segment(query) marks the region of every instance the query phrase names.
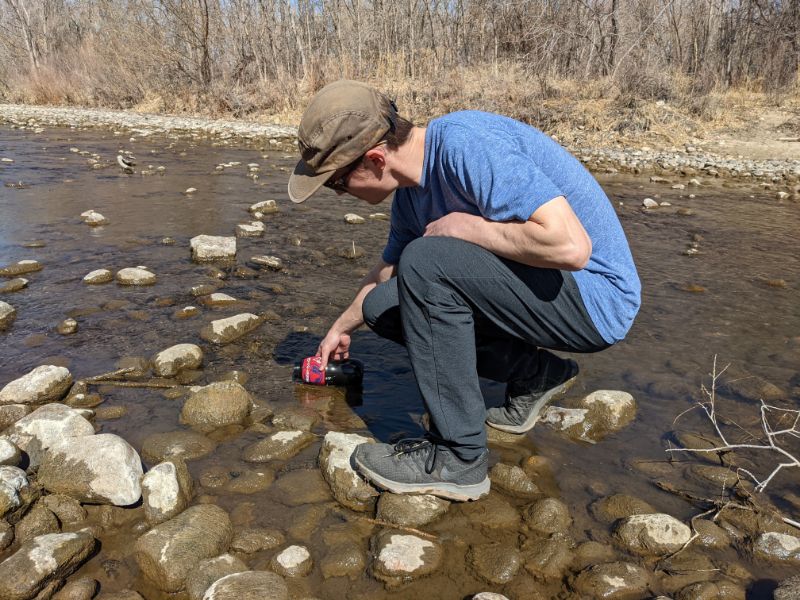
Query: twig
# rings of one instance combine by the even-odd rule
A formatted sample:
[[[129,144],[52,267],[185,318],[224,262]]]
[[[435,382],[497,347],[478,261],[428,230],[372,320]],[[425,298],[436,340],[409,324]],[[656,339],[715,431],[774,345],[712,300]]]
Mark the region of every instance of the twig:
[[[128,367],[103,374],[83,379],[84,383],[91,384],[98,383],[107,381],[112,380],[130,373],[136,370],[135,367]]]
[[[182,387],[184,387],[180,384],[155,381],[143,381],[139,382],[135,381],[117,381],[111,380],[107,381],[90,382],[96,385],[105,385],[119,387],[144,388],[157,388],[168,389]]]
[[[439,538],[432,534],[410,527],[400,525],[379,519],[367,517],[362,515],[347,513],[340,509],[338,511],[346,520],[354,519],[353,518],[371,523],[378,526],[396,529],[435,541]]]

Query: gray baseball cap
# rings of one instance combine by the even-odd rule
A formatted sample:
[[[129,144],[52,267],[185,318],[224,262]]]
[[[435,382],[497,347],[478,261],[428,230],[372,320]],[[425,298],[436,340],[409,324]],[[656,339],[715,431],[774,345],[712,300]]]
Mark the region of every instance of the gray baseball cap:
[[[298,143],[302,158],[297,164],[289,180],[288,193],[291,200],[296,203],[305,201],[330,179],[337,170],[353,163],[379,142],[392,127],[396,108],[386,96],[366,84],[348,80],[339,80],[324,87],[313,97],[302,117],[298,132]],[[388,118],[383,114],[386,106],[391,107],[392,116]]]

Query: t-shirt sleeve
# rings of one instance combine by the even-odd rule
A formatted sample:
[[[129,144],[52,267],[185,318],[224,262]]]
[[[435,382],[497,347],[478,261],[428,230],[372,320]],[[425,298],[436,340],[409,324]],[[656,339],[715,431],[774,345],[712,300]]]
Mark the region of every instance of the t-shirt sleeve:
[[[477,135],[471,132],[457,130],[446,137],[443,161],[449,179],[459,185],[463,194],[474,201],[482,216],[493,221],[527,221],[535,210],[549,201],[564,194],[541,170],[533,159],[514,147],[514,140],[486,133]]]
[[[419,237],[412,229],[410,225],[410,216],[406,213],[409,203],[402,198],[399,190],[392,203],[390,229],[387,242],[382,254],[382,260],[388,264],[398,265],[402,252],[408,243]]]

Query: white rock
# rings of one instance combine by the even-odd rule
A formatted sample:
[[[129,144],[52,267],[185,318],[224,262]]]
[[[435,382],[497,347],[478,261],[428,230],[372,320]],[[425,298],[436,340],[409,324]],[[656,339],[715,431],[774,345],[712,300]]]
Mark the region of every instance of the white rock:
[[[191,496],[191,478],[185,465],[182,461],[169,461],[158,464],[144,475],[141,482],[145,515],[149,523],[156,524],[163,522],[176,516],[188,507]]]
[[[156,275],[148,270],[136,267],[132,267],[130,268],[124,268],[117,272],[116,277],[117,282],[122,285],[132,285],[136,286],[143,285],[151,285],[156,283],[157,279]]]
[[[191,239],[190,244],[194,261],[210,261],[236,258],[236,237],[228,237],[204,235],[200,235]]]
[[[642,206],[647,209],[656,208],[659,206],[658,202],[654,200],[651,198],[645,198],[642,202]]]
[[[787,192],[783,191],[779,191],[777,194],[777,198],[780,200],[784,200],[788,198],[789,198],[790,194]]]
[[[113,274],[110,270],[106,269],[98,269],[92,271],[83,277],[83,281],[88,284],[101,284],[109,282],[114,278]]]
[[[16,316],[16,309],[11,305],[3,301],[0,301],[0,331],[6,330],[12,323]]]
[[[371,443],[375,440],[355,434],[350,434],[338,432],[329,432],[325,435],[319,456],[319,462],[322,474],[337,501],[354,510],[365,511],[371,511],[375,504],[378,492],[361,478],[351,466],[350,459],[355,448],[362,443]]]
[[[349,224],[361,224],[365,223],[365,219],[359,215],[353,213],[349,213],[344,215],[344,221]]]
[[[78,411],[59,403],[51,403],[43,406],[23,417],[9,427],[6,433],[11,441],[19,448],[28,455],[32,467],[39,465],[44,451],[54,443],[68,438],[90,436],[95,433],[93,425]]]
[[[767,559],[791,562],[800,563],[800,537],[774,532],[766,532],[758,536],[753,545],[753,549],[756,556]]]
[[[281,259],[277,257],[273,256],[262,255],[258,256],[251,257],[251,262],[257,265],[266,267],[275,270],[279,270],[282,268],[283,264]]]
[[[205,300],[206,303],[213,306],[223,306],[235,303],[237,302],[236,298],[224,293],[216,292],[207,296]]]
[[[258,237],[262,236],[266,229],[264,223],[257,221],[248,223],[238,224],[236,228],[236,237]]]
[[[93,210],[91,210],[84,213],[82,213],[83,221],[87,224],[91,226],[100,226],[104,225],[108,223],[108,219],[101,214]]]
[[[203,339],[218,344],[224,344],[235,340],[245,335],[260,325],[261,320],[258,316],[251,313],[244,313],[230,317],[212,321],[208,326],[202,329],[200,334]]]
[[[267,571],[246,571],[225,576],[214,582],[203,595],[202,600],[288,600],[289,596],[288,588],[282,577],[275,573]]]
[[[273,563],[276,571],[280,574],[289,577],[294,577],[306,575],[311,569],[312,565],[311,556],[308,550],[304,546],[296,545],[292,545],[285,549],[275,556]]]
[[[140,457],[133,447],[120,437],[113,434],[99,434],[78,438],[65,439],[53,442],[45,451],[38,473],[38,482],[52,493],[64,493],[83,502],[109,503],[120,506],[126,506],[137,502],[141,496],[141,481],[143,473]]]
[[[0,437],[0,465],[17,466],[21,458],[19,449],[7,437]]]
[[[481,592],[472,596],[472,600],[509,600],[507,597],[501,594],[493,592]]]
[[[646,555],[650,554],[661,555],[676,551],[689,541],[692,534],[690,528],[680,521],[669,515],[661,513],[634,515],[622,520],[615,530],[615,537],[629,550],[633,552]]]
[[[423,556],[428,548],[432,550],[435,546],[433,542],[411,535],[394,534],[390,536],[389,541],[381,548],[377,558],[383,569],[395,573],[399,572],[412,573],[424,565]]]
[[[259,213],[266,214],[273,213],[278,211],[278,207],[276,201],[272,199],[267,200],[263,201],[250,205],[249,212],[254,213],[261,212]]]
[[[184,194],[191,194],[197,191],[197,188],[192,187],[188,187],[184,192]]]
[[[0,404],[35,404],[58,401],[67,393],[73,381],[70,371],[64,367],[49,365],[43,365],[36,368],[27,374],[9,383],[0,390]]]
[[[25,471],[15,466],[7,465],[0,465],[0,520],[9,512],[12,511],[20,506],[19,491],[28,485],[28,480]]]
[[[161,377],[172,377],[178,373],[181,369],[193,369],[197,368],[202,364],[203,358],[203,353],[201,348],[194,344],[183,343],[175,345],[160,352],[154,356],[152,360],[155,374]]]

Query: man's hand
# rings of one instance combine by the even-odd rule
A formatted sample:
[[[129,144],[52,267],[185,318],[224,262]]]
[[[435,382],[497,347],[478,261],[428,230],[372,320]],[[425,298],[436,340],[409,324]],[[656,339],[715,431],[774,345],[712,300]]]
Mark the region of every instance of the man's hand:
[[[478,221],[483,221],[482,217],[465,213],[457,212],[453,212],[427,224],[423,237],[435,236],[450,237],[462,239],[468,241],[473,241],[471,234],[472,230]]]
[[[323,371],[331,359],[336,360],[349,358],[349,350],[351,339],[349,333],[342,332],[332,328],[326,335],[320,344],[317,350],[316,355],[321,357]]]

